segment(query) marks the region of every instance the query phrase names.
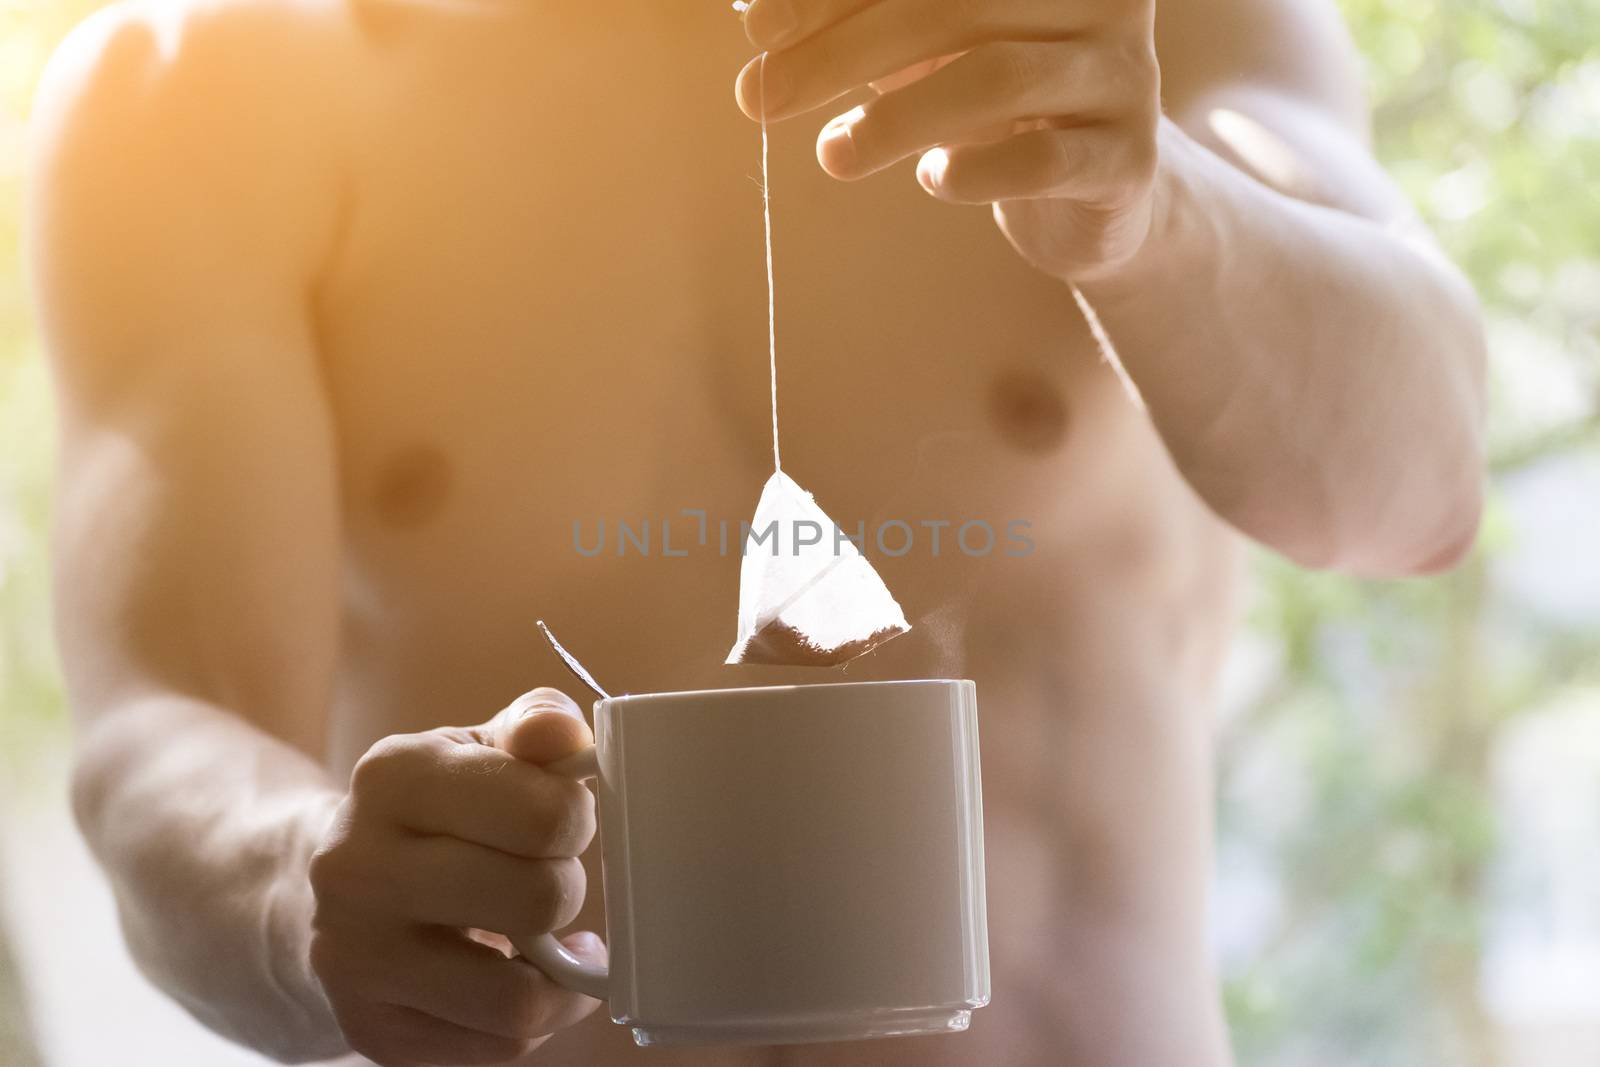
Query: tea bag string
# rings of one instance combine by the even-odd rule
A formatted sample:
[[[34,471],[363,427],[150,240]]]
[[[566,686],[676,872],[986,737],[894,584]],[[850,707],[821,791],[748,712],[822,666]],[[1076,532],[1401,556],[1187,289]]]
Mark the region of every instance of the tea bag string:
[[[779,443],[775,311],[775,295],[772,228],[772,216],[770,204],[769,158],[769,144],[768,125],[765,104],[765,71],[768,54],[763,52],[759,69],[759,91],[761,138],[761,166],[769,324],[769,358],[774,466],[776,472],[781,472],[781,456]]]

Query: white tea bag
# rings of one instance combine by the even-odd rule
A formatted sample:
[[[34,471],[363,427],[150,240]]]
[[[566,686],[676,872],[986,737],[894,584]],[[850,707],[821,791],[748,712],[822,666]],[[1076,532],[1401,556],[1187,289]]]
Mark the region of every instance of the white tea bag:
[[[779,470],[767,481],[757,506],[741,564],[738,637],[725,663],[824,666],[840,665],[911,629],[902,611],[873,567],[816,503],[812,495]]]
[[[765,485],[742,554],[737,639],[725,662],[731,664],[832,666],[845,663],[910,629],[900,608],[872,566],[817,505],[812,496],[782,472],[778,424],[777,356],[770,197],[768,179],[768,134],[765,113],[765,56],[761,65],[761,152],[763,212],[765,225],[774,472]]]

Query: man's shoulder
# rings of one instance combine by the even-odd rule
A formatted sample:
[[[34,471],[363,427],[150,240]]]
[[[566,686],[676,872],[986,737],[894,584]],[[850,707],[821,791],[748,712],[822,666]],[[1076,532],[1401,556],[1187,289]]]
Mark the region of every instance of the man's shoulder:
[[[339,97],[338,61],[351,53],[338,9],[319,0],[159,0],[114,4],[77,26],[54,54],[37,89],[29,124],[25,219],[27,252],[36,301],[56,359],[100,372],[128,365],[127,353],[174,350],[183,332],[195,333],[206,308],[255,317],[252,329],[297,307],[336,247],[342,217],[341,140],[350,120]]]
[[[347,83],[359,44],[349,0],[120,0],[95,13],[69,33],[52,56],[38,87],[32,120],[39,137],[147,138],[151,150],[215,147],[220,153],[244,138],[257,139],[277,133],[304,139],[338,107],[339,86]]]
[[[338,61],[338,51],[354,46],[357,21],[351,0],[119,0],[95,12],[68,34],[50,61],[42,86],[49,88],[66,84],[91,85],[108,80],[125,90],[149,85],[153,80],[212,79],[227,83],[269,75],[286,62],[300,67]],[[288,84],[293,78],[270,78],[276,85]]]
[[[312,260],[330,223],[340,141],[348,127],[350,84],[360,76],[360,47],[346,0],[123,0],[99,11],[75,28],[54,52],[37,88],[29,128],[29,222],[34,246],[51,254],[98,247],[117,259],[153,259],[168,264],[200,248],[249,248],[262,270]]]

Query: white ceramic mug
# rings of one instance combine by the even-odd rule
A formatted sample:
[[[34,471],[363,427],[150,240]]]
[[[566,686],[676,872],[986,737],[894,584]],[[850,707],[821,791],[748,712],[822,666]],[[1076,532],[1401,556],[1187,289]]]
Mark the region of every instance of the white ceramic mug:
[[[596,746],[549,768],[578,778],[597,777],[610,967],[579,961],[551,935],[522,939],[518,950],[558,984],[609,1001],[613,1021],[630,1026],[637,1044],[796,1043],[963,1030],[990,993],[975,684],[967,680],[910,680],[614,696],[595,704]]]

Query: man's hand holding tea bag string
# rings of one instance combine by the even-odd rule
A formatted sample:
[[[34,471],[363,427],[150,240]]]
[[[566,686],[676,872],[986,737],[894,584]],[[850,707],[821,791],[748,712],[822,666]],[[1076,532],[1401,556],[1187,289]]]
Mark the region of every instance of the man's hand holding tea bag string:
[[[1484,344],[1471,288],[1432,247],[1401,196],[1371,157],[1360,103],[1341,91],[1353,55],[1329,56],[1306,36],[1330,17],[1321,9],[1291,13],[1266,0],[1229,7],[1222,25],[1209,4],[1162,8],[1162,35],[1257,42],[1224,64],[1184,63],[1181,112],[1165,116],[1152,0],[755,0],[746,15],[747,33],[764,52],[739,74],[737,95],[746,113],[774,121],[810,113],[865,87],[873,95],[824,126],[816,150],[823,169],[841,180],[858,180],[915,156],[917,180],[930,196],[953,205],[990,204],[1000,230],[1029,263],[1079,288],[1093,307],[1180,470],[1213,510],[1237,528],[1302,563],[1365,573],[1411,573],[1446,568],[1468,551],[1480,512]],[[1226,20],[1260,20],[1247,34]]]

